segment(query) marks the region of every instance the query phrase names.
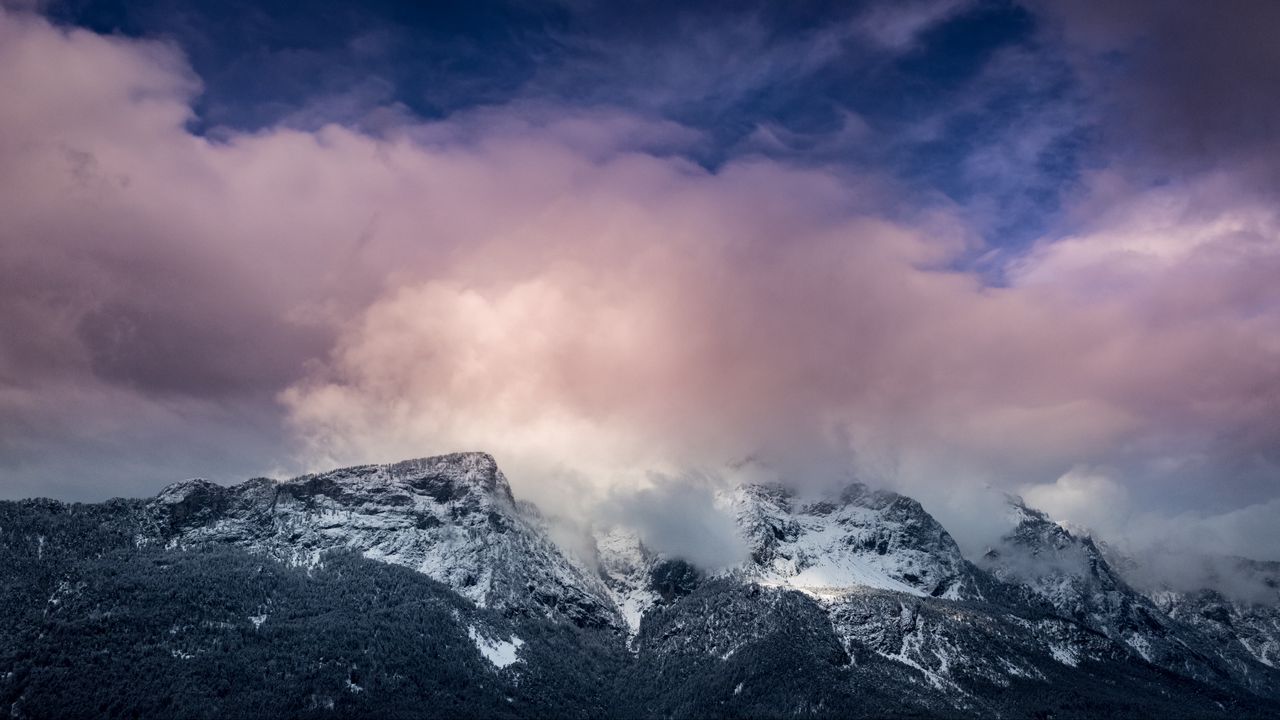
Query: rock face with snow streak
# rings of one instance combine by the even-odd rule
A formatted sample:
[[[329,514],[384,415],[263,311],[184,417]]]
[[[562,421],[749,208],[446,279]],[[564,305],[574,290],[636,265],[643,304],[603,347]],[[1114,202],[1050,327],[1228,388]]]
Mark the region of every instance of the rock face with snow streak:
[[[1041,512],[1028,507],[1017,499],[1011,499],[1008,509],[1017,524],[996,548],[989,549],[982,560],[982,566],[1001,581],[1023,587],[1035,596],[1046,601],[1064,616],[1084,622],[1113,638],[1152,629],[1160,624],[1152,617],[1155,610],[1151,603],[1133,589],[1113,570],[1091,538],[1076,536]]]
[[[1176,591],[1165,588],[1149,591],[1148,595],[1155,605],[1171,619],[1192,629],[1204,640],[1209,652],[1229,666],[1233,674],[1246,678],[1251,685],[1260,687],[1280,683],[1280,563],[1252,561],[1242,558],[1207,557],[1202,559],[1216,566],[1207,580],[1214,579],[1236,591],[1231,598],[1212,588]]]
[[[1175,613],[1176,601],[1162,606],[1129,585],[1112,567],[1097,544],[1088,535],[1076,535],[1015,498],[1009,506],[1018,523],[999,547],[989,550],[981,563],[995,578],[1049,604],[1059,614],[1124,645],[1150,664],[1208,683],[1235,682],[1268,693],[1280,678],[1250,650],[1248,640],[1231,630],[1232,641],[1222,641],[1223,629],[1204,622],[1204,617],[1196,612]],[[1266,646],[1265,613],[1251,615],[1264,630],[1249,634],[1258,646]]]
[[[1221,655],[1234,656],[1242,650],[1257,661],[1270,668],[1280,669],[1280,603],[1247,602],[1230,599],[1215,590],[1205,589],[1186,593],[1165,592],[1153,594],[1154,603],[1170,617],[1195,628],[1203,635],[1213,641]]]
[[[600,575],[631,634],[638,632],[642,618],[660,599],[659,593],[652,588],[652,574],[660,559],[657,555],[647,548],[636,532],[620,527],[602,529],[594,538]]]
[[[483,453],[466,453],[380,465],[351,467],[280,482],[260,478],[229,488],[194,480],[169,486],[151,503],[160,532],[171,546],[186,546],[204,543],[228,543],[296,564],[314,564],[326,550],[353,549],[368,558],[411,568],[447,585],[476,604],[514,615],[541,614],[586,626],[622,626],[604,583],[564,555],[543,530],[536,512],[515,502],[507,481],[491,456]]]

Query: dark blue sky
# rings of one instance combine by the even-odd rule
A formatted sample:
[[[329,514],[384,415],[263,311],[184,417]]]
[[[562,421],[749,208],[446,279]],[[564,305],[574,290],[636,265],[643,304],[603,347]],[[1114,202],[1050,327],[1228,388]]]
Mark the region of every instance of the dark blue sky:
[[[326,122],[369,123],[371,109],[391,107],[424,118],[440,118],[472,107],[523,101],[615,108],[674,120],[706,134],[694,158],[709,169],[743,153],[762,153],[800,163],[884,172],[922,195],[961,205],[993,247],[1019,246],[1044,232],[1088,157],[1092,130],[1068,65],[1044,46],[1038,21],[1017,3],[998,0],[969,4],[944,2],[881,6],[844,2],[766,3],[386,2],[175,2],[171,0],[71,0],[51,5],[50,17],[105,33],[169,40],[182,48],[204,85],[194,130],[209,134],[285,124],[313,128]],[[912,28],[913,7],[926,16]]]

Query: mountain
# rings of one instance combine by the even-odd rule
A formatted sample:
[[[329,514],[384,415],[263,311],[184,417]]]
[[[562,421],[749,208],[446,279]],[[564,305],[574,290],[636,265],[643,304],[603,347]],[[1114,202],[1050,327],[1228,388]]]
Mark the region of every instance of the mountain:
[[[914,500],[892,493],[872,490],[855,483],[836,493],[804,499],[781,485],[743,485],[717,495],[717,507],[734,518],[747,556],[742,562],[713,574],[743,583],[796,590],[821,599],[835,599],[874,588],[916,596],[938,597],[951,600],[980,597],[975,567],[968,563],[949,534]],[[612,526],[597,533],[595,540],[599,572],[634,633],[644,612],[695,589],[704,574],[677,558],[665,557],[648,549],[634,531]]]
[[[750,559],[738,572],[742,580],[791,588],[817,596],[839,597],[857,589],[875,588],[908,594],[957,600],[980,597],[973,571],[950,535],[914,500],[890,492],[872,491],[860,484],[852,484],[837,493],[804,501],[782,486],[745,485],[721,496],[721,503],[731,511],[749,548]]]
[[[153,511],[161,539],[169,547],[187,547],[208,543],[229,544],[295,564],[314,565],[326,552],[338,549],[355,551],[367,558],[407,567],[446,585],[475,604],[509,614],[535,614],[588,626],[620,627],[622,622],[600,578],[571,561],[550,539],[535,508],[516,504],[507,480],[492,457],[483,453],[465,453],[384,465],[351,467],[281,482],[261,478],[228,488],[197,480],[167,486],[147,508]]]
[[[1172,619],[1194,627],[1202,636],[1211,640],[1219,655],[1242,669],[1248,668],[1248,664],[1240,660],[1241,651],[1269,668],[1280,668],[1280,603],[1247,602],[1228,598],[1215,590],[1202,589],[1194,592],[1179,593],[1169,592],[1158,593],[1153,596],[1154,603]]]
[[[1162,583],[1148,589],[1146,594],[1158,608],[1174,620],[1192,627],[1207,641],[1213,653],[1232,666],[1236,674],[1248,674],[1251,660],[1273,669],[1280,668],[1280,563],[1255,561],[1242,558],[1205,556],[1199,559],[1201,566],[1207,570],[1200,583],[1191,582],[1178,591]],[[1267,673],[1258,678],[1257,683],[1274,682],[1275,674]]]
[[[1087,536],[1076,536],[1041,512],[1028,507],[1014,498],[1009,505],[1017,524],[999,546],[988,550],[982,561],[985,568],[999,580],[1019,587],[1050,604],[1060,615],[1077,621],[1127,645],[1150,661],[1161,651],[1166,629],[1161,614],[1148,599],[1131,588],[1110,566],[1093,540]]]
[[[1187,609],[1196,601],[1165,594],[1162,604],[1134,588],[1114,569],[1100,546],[1088,535],[1077,535],[1014,498],[1009,506],[1018,524],[999,547],[987,551],[982,565],[998,579],[1050,604],[1056,612],[1129,647],[1146,662],[1203,682],[1222,686],[1241,685],[1261,693],[1275,693],[1280,679],[1274,665],[1251,649],[1267,647],[1267,608],[1249,615],[1258,621],[1252,632],[1243,634],[1205,623],[1203,613]]]
[[[391,464],[354,467],[283,481],[256,479],[231,487],[193,480],[166,487],[156,498],[81,505],[38,500],[0,503],[0,705],[13,717],[748,717],[1030,717],[1170,717],[1265,716],[1280,713],[1280,687],[1274,666],[1276,604],[1237,605],[1206,595],[1143,594],[1126,583],[1094,542],[1015,502],[1016,529],[975,565],[964,557],[946,530],[913,499],[857,484],[812,497],[775,485],[747,485],[722,492],[715,501],[736,523],[744,552],[740,563],[705,569],[655,551],[626,527],[597,528],[589,560],[561,551],[536,507],[517,501],[491,456],[465,453]]]

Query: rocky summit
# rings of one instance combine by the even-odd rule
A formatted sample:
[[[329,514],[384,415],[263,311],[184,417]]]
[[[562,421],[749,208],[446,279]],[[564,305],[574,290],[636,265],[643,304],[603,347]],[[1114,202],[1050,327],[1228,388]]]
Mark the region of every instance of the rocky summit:
[[[81,505],[39,500],[0,503],[4,622],[0,634],[0,707],[12,717],[819,717],[1260,717],[1280,714],[1280,592],[1269,564],[1249,565],[1263,591],[1247,602],[1211,591],[1136,590],[1093,538],[1074,533],[1013,498],[1014,530],[981,558],[967,559],[946,530],[913,499],[855,484],[822,496],[803,496],[779,485],[747,485],[720,492],[717,509],[734,520],[743,550],[740,563],[709,569],[653,550],[625,527],[596,527],[591,552],[572,554],[557,546],[539,510],[514,498],[505,476],[487,453],[463,453],[383,465],[358,466],[282,481],[255,479],[230,488],[194,479],[169,486],[154,498]]]
[[[149,505],[166,548],[189,548],[212,544],[232,545],[292,564],[316,565],[328,551],[349,550],[369,559],[406,567],[444,584],[472,602],[513,615],[536,614],[588,626],[619,626],[621,620],[600,578],[569,560],[548,537],[536,509],[516,504],[505,476],[488,453],[464,453],[391,464],[351,467],[280,482],[259,478],[228,489],[198,480],[170,485]]]

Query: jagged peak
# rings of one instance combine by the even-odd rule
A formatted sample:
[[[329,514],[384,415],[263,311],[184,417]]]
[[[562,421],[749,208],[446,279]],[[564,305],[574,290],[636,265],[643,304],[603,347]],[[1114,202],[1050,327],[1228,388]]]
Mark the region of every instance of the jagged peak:
[[[956,599],[973,596],[968,567],[955,541],[918,501],[892,491],[871,488],[857,481],[825,491],[806,493],[778,485],[742,485],[730,496],[751,558],[738,572],[768,584],[782,584],[823,597],[839,597],[871,587],[917,595],[930,595]]]
[[[367,486],[388,485],[400,486],[417,493],[431,494],[441,500],[453,499],[473,492],[498,498],[515,504],[508,480],[499,468],[493,456],[486,452],[459,452],[435,456],[422,457],[384,464],[357,465],[298,476],[282,484],[289,486],[315,486],[333,483],[340,489],[353,489]]]
[[[1003,539],[1006,545],[1011,543],[1021,547],[1033,556],[1047,552],[1060,556],[1065,553],[1081,558],[1088,575],[1099,577],[1113,583],[1121,581],[1120,576],[1113,567],[1105,551],[1106,543],[1087,528],[1055,520],[1045,512],[1027,505],[1020,500],[1015,507],[1017,524]],[[999,551],[989,549],[987,558],[999,557]]]
[[[197,494],[218,493],[227,489],[223,486],[202,478],[191,478],[167,484],[156,496],[156,500],[165,504],[180,503]]]
[[[915,516],[931,523],[937,523],[917,500],[888,489],[873,488],[861,482],[854,481],[834,488],[808,492],[779,483],[766,483],[744,484],[736,486],[727,498],[741,509],[743,505],[765,508],[790,515],[795,514],[827,515],[845,508],[854,507],[877,511],[887,511],[904,516]]]
[[[502,475],[495,459],[491,454],[481,451],[466,451],[409,459],[380,466],[396,477],[414,477],[423,473],[436,472],[443,466],[461,466],[469,472],[479,474],[493,481],[500,480],[505,486],[505,479]]]
[[[1027,524],[1033,525],[1050,524],[1055,524],[1048,514],[1027,504],[1022,496],[1012,493],[1003,493],[1005,504],[1011,518],[1016,525]]]
[[[740,495],[767,501],[787,507],[794,503],[807,507],[820,503],[855,504],[865,507],[882,507],[896,501],[906,501],[917,504],[913,499],[890,490],[873,488],[861,482],[853,481],[845,484],[823,490],[809,491],[779,482],[745,483],[734,486],[733,491]]]
[[[736,500],[750,500],[774,505],[784,510],[789,510],[792,502],[795,497],[795,490],[779,482],[766,482],[764,483],[744,483],[733,487],[729,494]]]
[[[432,477],[464,482],[484,490],[497,492],[511,499],[510,485],[492,455],[486,452],[474,451],[422,457],[384,464],[370,464],[347,466],[301,475],[281,482],[263,477],[253,478],[232,488],[266,483],[298,485],[321,479],[344,481],[375,478],[391,482],[408,483]],[[162,502],[180,502],[194,493],[223,491],[231,488],[198,477],[173,482],[161,489],[155,498]]]
[[[983,566],[1001,580],[1024,586],[1070,616],[1089,617],[1095,628],[1110,632],[1118,618],[1128,617],[1120,606],[1136,608],[1144,603],[1111,564],[1091,535],[1054,520],[1047,513],[1028,506],[1018,498],[1018,503],[1010,502],[1010,507],[1016,514],[1017,525],[1003,537],[1000,545],[987,551],[982,560]]]
[[[1055,520],[1047,513],[1026,503],[1021,496],[1014,494],[1005,494],[1006,506],[1014,528],[1004,537],[1006,541],[1019,539],[1042,538],[1051,538],[1060,543],[1065,542],[1076,544],[1083,542],[1093,543],[1088,532],[1080,532],[1081,529]]]
[[[497,510],[504,514],[523,515],[511,492],[508,482],[491,455],[479,451],[419,458],[386,464],[357,465],[304,475],[283,481],[260,477],[232,486],[222,486],[203,479],[184,480],[165,487],[150,503],[178,528],[206,523],[232,508],[276,507],[278,502],[301,502],[310,507],[319,497],[338,506],[362,506],[370,502],[413,504],[412,496],[424,497],[429,502],[467,508],[474,512]]]
[[[920,502],[913,498],[888,489],[872,488],[860,482],[855,482],[847,485],[839,492],[838,496],[841,502],[846,505],[853,505],[871,509],[882,510],[895,505],[911,513],[925,515],[929,515]]]

